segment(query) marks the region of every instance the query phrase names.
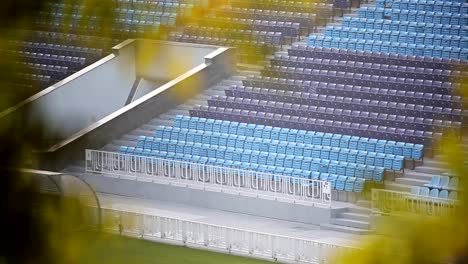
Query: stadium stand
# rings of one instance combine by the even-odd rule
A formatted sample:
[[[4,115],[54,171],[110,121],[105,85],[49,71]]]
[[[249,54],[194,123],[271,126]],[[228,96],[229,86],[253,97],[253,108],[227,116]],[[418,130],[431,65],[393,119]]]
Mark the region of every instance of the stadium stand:
[[[25,59],[16,66],[32,71],[19,72],[17,85],[32,87],[31,80],[39,81],[38,90],[46,87],[87,66],[110,52],[110,45],[129,37],[161,37],[161,32],[168,33],[168,39],[173,41],[238,47],[239,62],[254,63],[268,62],[259,72],[241,72],[243,76],[233,76],[210,88],[184,105],[154,119],[141,127],[108,144],[103,150],[124,154],[178,161],[330,182],[334,200],[353,202],[360,199],[367,206],[370,188],[386,188],[434,198],[457,199],[460,178],[443,174],[443,169],[436,169],[441,163],[432,159],[432,146],[445,133],[459,130],[464,124],[463,98],[458,94],[460,79],[468,76],[466,69],[468,58],[468,19],[466,3],[453,1],[435,1],[379,0],[376,7],[362,6],[356,12],[357,16],[348,15],[336,20],[336,9],[351,7],[349,2],[313,3],[309,1],[257,0],[236,0],[188,23],[182,18],[191,16],[195,7],[208,5],[199,1],[118,1],[113,13],[116,24],[108,38],[99,37],[98,17],[84,16],[80,5],[50,4],[51,13],[42,13],[36,30],[28,31],[30,38],[26,41],[11,40],[12,47],[22,47],[21,51],[1,50],[0,55]],[[359,233],[369,230],[367,210],[359,223],[342,216],[323,226],[328,229]],[[68,25],[62,24],[66,17],[72,17]],[[64,27],[72,33],[58,33]],[[90,22],[83,26],[79,23],[84,19]]]
[[[318,4],[310,8],[298,8],[300,2],[262,1],[233,1],[230,6],[225,6],[170,35],[171,40],[219,45],[231,45],[239,47],[239,57],[242,62],[258,62],[270,57],[269,64],[256,75],[227,80],[192,102],[199,105],[174,111],[143,126],[144,134],[133,133],[127,145],[117,144],[106,149],[126,154],[137,155],[304,178],[329,181],[336,192],[362,193],[361,199],[366,199],[366,190],[372,187],[395,189],[418,195],[456,200],[458,179],[445,177],[442,183],[425,171],[424,160],[430,160],[433,143],[445,133],[463,128],[462,97],[457,94],[461,77],[466,77],[467,49],[467,25],[464,11],[467,4],[450,2],[442,11],[424,1],[414,9],[394,2],[395,7],[389,8],[390,2],[378,3],[377,7],[360,7],[357,17],[346,16],[339,20],[342,25],[324,26],[334,14],[333,6]],[[301,42],[301,36],[320,30],[323,25],[323,36],[316,33],[307,37],[307,43]],[[316,11],[320,8],[326,8],[328,12]],[[417,164],[414,172],[410,164]],[[333,197],[341,201],[340,194]],[[261,58],[256,52],[261,49]],[[324,225],[332,229],[337,227]]]

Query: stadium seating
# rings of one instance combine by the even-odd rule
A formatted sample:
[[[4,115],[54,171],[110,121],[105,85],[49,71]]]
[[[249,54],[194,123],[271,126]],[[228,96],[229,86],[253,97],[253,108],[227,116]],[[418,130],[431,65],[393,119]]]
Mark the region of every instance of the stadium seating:
[[[411,186],[411,194],[418,196],[412,199],[414,199],[420,200],[419,199],[423,200],[425,197],[428,198],[439,198],[444,199],[457,200],[458,198],[458,192],[454,190],[450,191],[445,189],[440,190],[436,188],[432,189],[431,189],[427,187]]]

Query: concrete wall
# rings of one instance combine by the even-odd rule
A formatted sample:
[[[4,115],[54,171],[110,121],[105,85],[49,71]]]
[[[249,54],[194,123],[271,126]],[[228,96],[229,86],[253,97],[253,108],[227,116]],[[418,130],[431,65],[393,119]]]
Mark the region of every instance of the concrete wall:
[[[207,55],[217,50],[219,47],[185,43],[154,41],[138,41],[136,56],[138,62],[137,69],[137,75],[148,80],[169,81],[192,69],[201,64],[203,64]]]
[[[140,198],[174,202],[194,206],[252,215],[290,221],[317,225],[323,223],[328,223],[331,217],[331,213],[334,209],[316,207],[290,203],[229,194],[225,193],[200,190],[168,185],[107,177],[100,175],[85,175],[80,177],[89,184],[98,192]]]
[[[109,142],[149,121],[153,118],[169,110],[182,103],[213,84],[231,75],[235,72],[236,64],[236,57],[235,50],[231,48],[219,48],[205,57],[205,62],[199,65],[171,81],[163,85],[146,95],[140,98],[128,105],[101,119],[64,140],[54,145],[49,149],[38,154],[40,160],[41,168],[52,170],[60,170],[72,162],[78,160],[84,160],[84,149],[99,149]]]
[[[136,103],[126,110],[132,112],[132,108],[137,106],[154,96],[162,96],[161,102],[157,99],[158,109],[150,109],[148,113],[152,117],[174,105],[180,103],[196,92],[233,71],[235,66],[232,50],[208,45],[188,44],[148,40],[127,40],[113,48],[113,54],[108,56],[18,104],[0,113],[0,122],[10,122],[28,116],[23,128],[28,131],[37,124],[43,124],[44,133],[43,144],[44,148],[53,152],[93,129],[114,118],[107,118],[130,102]],[[122,133],[129,131],[136,126],[134,120],[141,123],[146,121],[147,114],[139,113],[146,118],[136,116],[131,120],[127,119],[118,125]],[[140,87],[135,91],[131,89],[137,78],[144,78],[158,84],[153,87],[145,86]],[[99,144],[86,144],[87,147],[100,147],[104,142],[99,140]],[[184,73],[185,77],[172,81]],[[156,92],[156,87],[167,84]],[[151,92],[152,96],[144,97]],[[220,65],[226,63],[232,66]],[[178,66],[174,71],[173,66]],[[109,139],[113,137],[112,132]],[[154,102],[149,100],[150,104]]]
[[[50,141],[63,139],[77,132],[116,110],[124,106],[135,77],[135,45],[124,45],[115,50],[119,53],[112,54],[35,95],[19,105],[15,112],[10,113],[8,118],[13,118],[23,111],[29,111],[28,129],[39,120],[47,124],[43,127],[45,140]]]

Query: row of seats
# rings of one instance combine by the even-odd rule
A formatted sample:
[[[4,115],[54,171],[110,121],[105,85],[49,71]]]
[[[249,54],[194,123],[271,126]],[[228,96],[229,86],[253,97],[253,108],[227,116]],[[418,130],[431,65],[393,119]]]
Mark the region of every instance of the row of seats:
[[[143,10],[155,10],[163,6],[191,5],[192,6],[202,7],[208,6],[208,0],[188,0],[168,1],[164,1],[158,0],[160,1],[134,0],[115,0],[116,6],[120,8],[126,8],[131,9],[131,8]]]
[[[455,13],[459,13],[464,14],[468,13],[468,3],[463,3],[447,1],[437,1],[415,0],[401,0],[397,1],[392,1],[391,6],[392,9],[409,10],[423,11],[430,12],[430,11],[434,12]],[[381,7],[380,5],[375,7]]]
[[[393,77],[349,72],[303,68],[276,66],[269,66],[262,70],[262,75],[273,77],[291,79],[300,79],[321,82],[328,82],[339,83],[347,85],[354,85],[378,87],[390,89],[396,87],[402,90],[417,92],[426,92],[444,94],[450,94],[456,91],[458,91],[460,84],[456,83],[436,81],[420,79],[402,78]]]
[[[128,13],[145,14],[152,12],[179,13],[180,10],[188,10],[193,9],[194,5],[190,4],[176,2],[156,1],[133,1],[129,4],[121,1],[116,1],[115,9],[113,11]],[[84,13],[85,6],[80,4],[74,4],[70,5],[61,3],[56,3],[58,4],[49,5],[47,9],[51,14],[67,13],[71,15],[79,15]]]
[[[194,7],[194,5],[175,2],[151,2],[147,1],[143,5],[139,4],[135,4],[131,7],[127,7],[119,6],[115,9],[114,8],[114,12],[123,13],[133,13],[137,15],[139,14],[143,15],[150,14],[156,12],[169,13],[173,13],[189,15],[191,14],[191,11]]]
[[[136,15],[128,13],[124,13],[126,14],[115,16],[113,28],[117,28],[120,24],[139,25],[159,25],[157,24],[163,25],[174,26],[176,23],[176,18],[177,14],[173,13],[151,13],[147,15],[136,16]],[[87,26],[98,26],[101,20],[101,18],[95,16],[93,17],[77,15],[57,14],[48,19],[47,17],[43,17],[40,20],[36,21],[37,25],[41,27],[45,27],[58,24],[63,24],[67,20],[69,24],[64,24],[72,27],[77,27],[82,26],[84,20],[85,22],[86,20]]]
[[[160,23],[165,21],[163,20],[167,17],[172,20],[174,20],[177,15],[181,13],[183,9],[182,10],[176,13],[177,12],[172,12],[166,11],[162,12],[156,11],[152,11],[132,12],[128,12],[131,10],[115,10],[114,13],[114,19],[121,20],[128,20],[142,22],[156,22]]]
[[[273,175],[282,175],[292,177],[289,182],[298,183],[298,179],[306,179],[328,181],[331,183],[331,189],[342,191],[353,192],[359,193],[363,191],[365,186],[366,178],[362,177],[361,178],[334,174],[315,171],[315,172],[305,170],[279,167],[270,165],[261,165],[244,162],[213,158],[201,157],[197,155],[184,154],[171,152],[142,150],[142,149],[131,147],[121,146],[119,149],[119,153],[124,154],[142,156],[172,160],[176,160],[190,163],[215,166],[219,167],[218,173],[222,173],[226,170],[221,168],[229,168],[240,169],[246,171],[246,175],[248,175],[247,171],[259,172],[268,175],[256,174],[255,176],[260,178],[280,181],[284,178],[276,177]],[[372,174],[367,172],[366,176],[372,180]],[[201,167],[197,170],[202,171],[204,167]]]
[[[468,26],[453,25],[445,24],[420,23],[418,22],[398,21],[382,19],[370,19],[354,17],[343,17],[342,22],[342,26],[346,28],[372,29],[375,30],[387,30],[404,32],[413,33],[421,33],[441,35],[451,35],[455,36],[468,37]]]
[[[242,40],[252,41],[260,43],[265,43],[266,45],[279,46],[282,44],[282,33],[280,32],[255,31],[249,30],[227,29],[211,27],[188,26],[184,28],[184,34],[191,35],[195,35],[214,38],[227,38]]]
[[[103,55],[108,52],[111,47],[120,41],[116,39],[111,39],[106,37],[94,36],[75,34],[43,31],[35,30],[37,31],[29,31],[28,30],[17,32],[27,36],[26,39],[31,42],[55,43],[68,46],[80,46],[99,49],[103,51]]]
[[[272,10],[256,9],[246,8],[226,7],[215,11],[217,16],[226,17],[232,17],[244,19],[265,20],[271,20],[284,21],[298,23],[303,27],[309,27],[311,28],[315,26],[316,14],[312,13],[302,12],[293,12]]]
[[[468,49],[464,48],[458,48],[416,44],[412,44],[396,42],[367,40],[361,39],[353,39],[334,37],[317,36],[311,35],[308,39],[308,45],[312,46],[328,48],[345,49],[358,50],[371,52],[392,53],[407,55],[438,57],[449,59],[457,59],[468,60]]]
[[[40,42],[10,41],[10,45],[13,45],[17,47],[20,47],[23,51],[39,53],[44,53],[60,55],[67,56],[79,57],[83,57],[88,59],[92,61],[96,60],[102,57],[103,53],[102,49],[84,47],[78,46],[74,46],[57,44]]]
[[[360,18],[375,19],[383,19],[388,18],[392,20],[404,21],[413,22],[440,24],[448,24],[453,25],[468,26],[468,14],[435,12],[418,11],[412,10],[389,9],[370,7],[363,7],[359,9],[358,15]]]
[[[386,42],[395,42],[439,47],[437,46],[445,47],[468,48],[468,37],[455,36],[449,35],[437,35],[433,34],[419,33],[390,30],[382,30],[378,29],[376,30],[369,28],[351,28],[339,26],[326,26],[324,34],[325,37],[342,38],[352,40],[370,40]]]
[[[228,155],[236,161],[244,161],[244,157],[239,149],[245,150],[245,159],[249,160],[252,155],[263,155],[262,152],[275,153],[272,157],[276,157],[275,166],[286,166],[282,164],[288,159],[294,159],[295,164],[299,164],[299,159],[306,164],[302,165],[309,168],[309,164],[316,159],[329,160],[331,165],[356,167],[359,165],[363,165],[381,167],[385,169],[399,171],[403,169],[404,165],[404,157],[391,154],[378,153],[374,152],[353,150],[345,148],[290,142],[283,140],[275,140],[241,136],[234,133],[229,134],[199,130],[164,127],[159,127],[155,138],[139,136],[136,147],[145,149],[160,150],[171,152],[177,147],[175,141],[198,144],[204,144],[214,146],[224,146],[216,152],[212,152],[208,151],[208,157],[222,158],[227,160],[226,155]],[[341,165],[336,162],[343,162]],[[360,167],[365,170],[365,166]]]
[[[450,11],[452,6],[460,7],[466,5],[466,1],[464,0],[435,1],[429,0],[430,1],[422,0],[376,0],[376,7],[382,7],[380,8],[389,7],[398,9],[415,10],[419,10],[430,11],[432,10],[426,10],[426,8],[436,8],[432,11],[444,12],[455,13]],[[439,10],[440,6],[445,10]]]
[[[343,96],[354,98],[361,98],[364,100],[379,100],[391,102],[398,102],[396,107],[401,107],[402,111],[408,110],[412,112],[417,110],[432,113],[437,116],[446,117],[452,116],[452,120],[458,120],[454,117],[462,115],[462,110],[460,110],[462,104],[462,100],[461,96],[451,95],[445,95],[433,93],[428,93],[405,91],[392,89],[368,87],[353,85],[349,85],[329,83],[321,83],[316,89],[318,93],[326,95]],[[416,104],[425,106],[422,108],[417,108]],[[430,118],[431,114],[424,116]]]
[[[461,109],[462,97],[457,95],[444,95],[435,93],[406,91],[400,90],[353,85],[349,85],[332,83],[303,80],[280,78],[264,76],[254,76],[250,78],[242,80],[242,83],[248,90],[250,86],[253,89],[259,88],[280,90],[294,92],[316,92],[323,95],[330,95],[340,97],[358,98],[372,100],[378,100],[392,102],[404,103],[406,105],[399,105],[401,109],[415,110],[429,112],[433,112],[442,117],[446,113],[450,115],[460,115],[461,111],[454,109]],[[432,108],[422,109],[416,109],[416,105],[432,106]],[[455,108],[450,111],[448,109],[444,110],[443,108]]]
[[[233,101],[234,103],[239,102],[246,98],[253,100],[262,105],[268,105],[268,103],[260,102],[264,100],[266,101],[270,100],[292,104],[292,108],[302,110],[308,110],[307,104],[322,107],[335,107],[352,110],[373,112],[406,116],[406,118],[413,116],[422,121],[420,123],[428,123],[423,121],[425,118],[430,119],[443,119],[438,121],[434,120],[429,123],[436,126],[445,126],[450,127],[460,125],[455,123],[452,124],[450,120],[462,120],[461,109],[441,108],[426,107],[422,105],[414,105],[403,103],[392,102],[357,98],[302,92],[297,92],[280,90],[263,88],[256,88],[236,85],[224,91],[228,97],[236,97]],[[227,98],[217,97],[223,100],[231,100]]]
[[[353,150],[372,152],[402,156],[411,159],[422,159],[423,151],[423,146],[409,143],[398,142],[361,137],[343,135],[343,134],[317,132],[268,126],[244,123],[194,117],[183,116],[177,115],[174,120],[174,127],[181,129],[203,130],[214,133],[219,133],[234,134],[240,136],[253,137],[271,140],[277,140],[293,142],[299,144],[319,145],[326,147],[335,147],[346,148]]]
[[[13,60],[15,57],[18,62],[21,59],[26,62],[36,63],[41,64],[49,64],[63,66],[67,67],[73,71],[78,71],[86,65],[86,59],[81,57],[63,56],[64,55],[47,54],[30,52],[16,51],[4,50],[0,50],[0,54],[3,56],[10,56]]]
[[[466,61],[458,59],[444,58],[425,56],[406,55],[404,54],[375,52],[371,51],[342,48],[332,48],[311,46],[307,46],[299,44],[294,44],[288,51],[288,55],[293,56],[310,57],[326,59],[343,60],[353,60],[357,61],[405,66],[430,68],[439,69],[457,69],[461,70],[468,65]]]
[[[372,112],[329,107],[318,107],[314,105],[296,105],[294,106],[290,103],[244,98],[238,100],[232,97],[215,96],[208,100],[208,105],[210,106],[249,110],[254,111],[263,111],[268,113],[277,114],[306,117],[311,118],[320,118],[352,123],[356,123],[372,125],[387,126],[392,126],[401,129],[412,129],[420,131],[432,131],[434,127],[438,131],[443,132],[445,128],[460,128],[460,122],[455,122],[447,121],[445,124],[449,127],[443,126],[443,120],[438,120],[400,116],[390,114]]]
[[[312,1],[300,1],[278,0],[258,0],[254,1],[250,0],[234,0],[230,2],[232,7],[243,8],[251,8],[269,10],[279,10],[291,12],[299,12],[316,13],[318,18],[326,21],[329,18],[334,14],[333,4],[319,3]]]
[[[415,199],[424,199],[424,197],[433,198],[438,198],[456,200],[458,199],[458,192],[456,191],[441,190],[437,189],[431,189],[427,187],[412,186],[411,189],[411,194],[419,196],[423,196],[422,197],[412,198]]]
[[[50,85],[52,80],[50,76],[38,74],[24,73],[19,72],[14,74],[16,75],[13,77],[15,84],[24,85],[32,85],[32,87],[46,88],[46,87]]]
[[[32,63],[22,62],[14,62],[15,66],[13,67],[17,67],[19,71],[26,69],[39,75],[48,76],[50,76],[52,82],[53,81],[57,81],[61,80],[68,75],[68,68],[64,66],[51,65],[43,64]]]
[[[457,177],[452,177],[446,176],[436,175],[431,177],[431,181],[428,183],[423,185],[426,186],[424,187],[439,189],[454,190],[458,190],[459,184],[459,178]]]
[[[461,76],[461,75],[468,76],[466,72],[455,70],[447,70],[418,67],[413,67],[374,63],[368,63],[350,60],[335,60],[306,57],[301,57],[285,55],[277,55],[270,60],[270,65],[275,66],[296,67],[309,68],[321,70],[326,70],[345,71],[350,72],[399,77],[418,79],[427,79],[435,81],[454,81],[454,79]]]
[[[213,45],[226,46],[233,46],[237,47],[237,51],[240,56],[251,57],[263,56],[275,50],[277,47],[269,45],[263,42],[259,42],[251,40],[242,40],[227,38],[221,38],[198,36],[191,35],[185,34],[171,33],[169,38],[171,41],[175,41],[191,43],[196,43]]]
[[[319,118],[310,118],[299,116],[293,116],[285,114],[277,114],[253,111],[220,107],[197,106],[190,111],[190,115],[196,117],[201,117],[213,119],[220,119],[238,122],[254,123],[264,125],[290,128],[303,130],[316,131],[330,133],[337,133],[363,137],[409,142],[416,144],[429,145],[435,139],[440,138],[440,133],[427,132],[410,129],[403,129],[399,128],[365,124],[334,120],[326,120]]]
[[[248,150],[241,148],[237,148],[214,145],[172,140],[168,140],[154,139],[152,148],[135,148],[134,155],[151,155],[155,152],[175,153],[183,155],[191,155],[232,162],[244,162],[250,164],[250,167],[271,166],[273,170],[267,173],[284,175],[278,172],[278,168],[284,171],[286,169],[299,170],[299,176],[310,179],[313,172],[336,174],[351,177],[355,177],[380,182],[383,180],[384,168],[377,166],[335,161],[331,161],[327,159],[316,158],[279,154],[269,152]]]
[[[281,32],[283,36],[292,37],[298,37],[300,30],[300,24],[298,23],[280,21],[272,20],[262,20],[244,19],[225,17],[205,17],[200,20],[200,25],[204,26],[234,29],[255,30],[262,31]]]

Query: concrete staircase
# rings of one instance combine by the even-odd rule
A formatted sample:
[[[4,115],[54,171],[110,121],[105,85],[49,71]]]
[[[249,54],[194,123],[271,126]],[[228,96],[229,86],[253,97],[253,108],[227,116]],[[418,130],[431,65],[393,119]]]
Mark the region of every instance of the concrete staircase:
[[[246,75],[255,75],[260,73],[248,71],[242,71],[239,75],[233,76],[227,79],[223,80],[217,84],[210,87],[200,94],[171,110],[161,115],[156,117],[149,122],[134,130],[124,135],[120,138],[111,142],[105,146],[102,150],[107,151],[118,151],[119,146],[123,145],[128,146],[135,146],[138,136],[153,136],[158,126],[162,125],[167,126],[171,126],[173,125],[172,121],[176,115],[189,115],[189,110],[198,105],[207,105],[207,100],[214,95],[225,95],[224,91],[232,85],[242,85],[242,80],[246,78]]]
[[[370,216],[371,212],[370,207],[370,201],[359,200],[357,206],[351,207],[346,208],[337,212],[332,212],[332,217],[329,223],[320,224],[320,228],[324,230],[329,230],[341,232],[358,235],[365,235],[371,232]]]
[[[391,190],[409,192],[412,186],[422,186],[427,183],[431,180],[432,176],[436,175],[440,175],[447,171],[441,155],[437,155],[431,158],[424,158],[422,164],[416,166],[414,170],[405,170],[403,177],[396,178],[395,181],[385,181],[385,188]],[[462,145],[466,155],[468,155],[468,139],[464,138],[460,143]]]

